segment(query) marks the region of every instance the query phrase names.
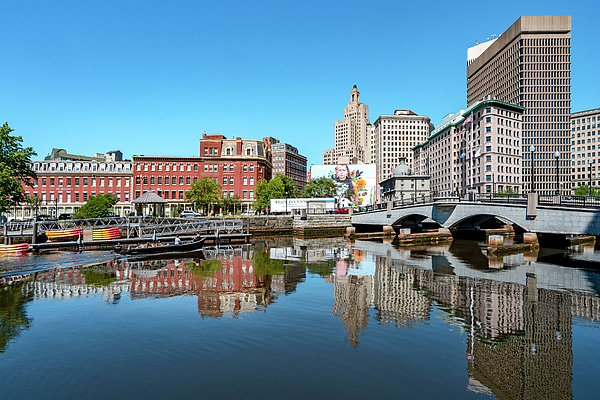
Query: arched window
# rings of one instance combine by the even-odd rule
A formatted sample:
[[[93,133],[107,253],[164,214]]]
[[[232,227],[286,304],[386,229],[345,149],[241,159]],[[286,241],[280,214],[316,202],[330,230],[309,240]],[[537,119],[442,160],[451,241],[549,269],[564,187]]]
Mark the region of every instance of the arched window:
[[[247,148],[246,151],[246,155],[251,155],[251,150],[252,152],[251,148]]]

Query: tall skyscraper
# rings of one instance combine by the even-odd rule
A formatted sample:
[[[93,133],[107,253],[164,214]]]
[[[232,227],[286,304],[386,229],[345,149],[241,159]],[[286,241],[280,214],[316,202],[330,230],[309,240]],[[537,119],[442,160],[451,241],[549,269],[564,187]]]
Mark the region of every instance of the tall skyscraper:
[[[360,94],[355,84],[350,95],[350,101],[347,108],[344,111],[344,117],[343,121],[335,120],[335,127],[334,146],[333,157],[331,157],[331,150],[326,150],[323,156],[323,164],[329,164],[346,163],[367,162],[368,156],[371,125],[369,121],[369,113],[368,106],[360,102]]]
[[[535,175],[535,190],[542,193],[554,193],[556,189],[556,164],[555,153],[559,153],[559,180],[564,183],[561,193],[565,194],[570,192],[571,185],[570,124],[570,44],[571,16],[522,16],[506,31],[491,43],[487,42],[469,49],[467,57],[467,101],[469,106],[479,101],[491,98],[525,107],[522,123],[523,128],[521,148],[524,191],[531,191],[532,161]]]

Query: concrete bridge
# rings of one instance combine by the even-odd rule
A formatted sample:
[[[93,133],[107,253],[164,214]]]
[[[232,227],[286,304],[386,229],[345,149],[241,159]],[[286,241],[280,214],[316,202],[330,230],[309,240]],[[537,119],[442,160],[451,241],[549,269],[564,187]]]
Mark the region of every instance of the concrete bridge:
[[[442,228],[457,229],[464,227],[476,227],[489,220],[495,218],[507,224],[517,226],[527,232],[572,235],[600,235],[600,209],[589,207],[583,207],[578,202],[571,203],[557,195],[555,201],[542,201],[535,192],[527,198],[514,199],[510,202],[505,199],[489,199],[485,201],[478,200],[470,201],[457,198],[438,198],[424,203],[393,207],[390,201],[385,208],[352,215],[352,225],[357,226],[361,225],[382,226],[389,225],[400,228],[408,228],[417,226],[423,222],[434,222]]]

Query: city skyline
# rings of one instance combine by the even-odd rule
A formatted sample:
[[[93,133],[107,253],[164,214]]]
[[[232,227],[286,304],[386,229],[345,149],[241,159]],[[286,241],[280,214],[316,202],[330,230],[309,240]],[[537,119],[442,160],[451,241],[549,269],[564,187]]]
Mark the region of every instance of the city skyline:
[[[571,112],[598,108],[596,97],[600,82],[594,73],[600,46],[594,34],[593,4],[556,2],[527,4],[509,2],[493,9],[486,19],[469,18],[470,11],[431,1],[432,11],[423,19],[405,17],[422,12],[418,6],[383,2],[367,6],[361,3],[283,5],[276,3],[253,5],[238,3],[198,5],[182,2],[164,8],[142,9],[135,3],[111,3],[97,7],[61,1],[52,5],[12,4],[3,6],[3,13],[11,23],[1,47],[10,60],[2,66],[5,90],[0,105],[3,118],[42,158],[56,146],[75,154],[103,153],[118,149],[129,159],[134,155],[198,156],[203,132],[257,141],[268,135],[295,146],[308,160],[308,164],[320,164],[323,151],[333,147],[335,120],[342,120],[349,90],[356,84],[361,92],[361,101],[369,106],[371,120],[404,108],[429,117],[436,127],[448,112],[466,108],[466,49],[502,32],[522,15],[572,15],[572,92]],[[448,26],[449,20],[465,21],[458,30]],[[350,49],[356,57],[347,57]]]

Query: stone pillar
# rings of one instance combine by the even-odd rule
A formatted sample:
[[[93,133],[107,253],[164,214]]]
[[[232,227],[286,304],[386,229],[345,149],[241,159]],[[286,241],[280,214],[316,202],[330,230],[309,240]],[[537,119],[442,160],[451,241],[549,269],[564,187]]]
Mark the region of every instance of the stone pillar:
[[[349,237],[354,237],[355,235],[355,227],[346,227],[346,236]]]
[[[383,231],[385,235],[394,235],[395,233],[393,227],[389,225],[385,225],[384,227],[383,225]]]
[[[491,235],[489,236],[488,237],[488,245],[491,246],[497,247],[505,245],[504,244],[504,236],[500,235]]]
[[[525,214],[529,217],[533,217],[537,216],[538,195],[537,193],[529,193],[527,199],[527,214]]]
[[[301,209],[300,214],[301,220],[306,220],[307,218],[307,210],[305,209]]]
[[[523,235],[523,242],[526,244],[531,244],[536,243],[537,245],[538,241],[537,234],[533,232],[524,232]]]
[[[387,201],[387,216],[388,218],[391,217],[392,213],[393,202],[391,201]]]

